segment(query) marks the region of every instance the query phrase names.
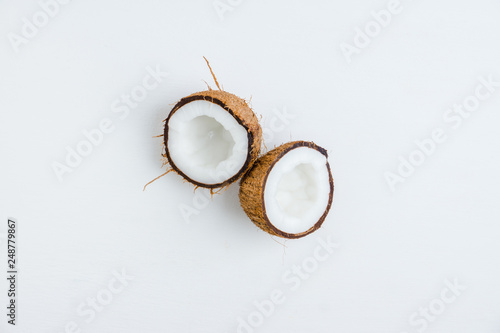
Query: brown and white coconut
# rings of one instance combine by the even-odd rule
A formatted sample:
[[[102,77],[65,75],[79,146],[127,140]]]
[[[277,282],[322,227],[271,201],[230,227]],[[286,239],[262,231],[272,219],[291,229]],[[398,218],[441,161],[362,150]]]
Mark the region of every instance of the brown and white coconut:
[[[326,217],[332,204],[334,185],[328,159],[327,151],[312,142],[294,141],[280,146],[270,151],[258,159],[250,171],[242,178],[239,195],[241,205],[248,216],[258,227],[272,235],[287,238],[299,238],[307,235],[320,228]]]
[[[259,154],[261,145],[262,131],[257,118],[252,110],[244,100],[230,93],[220,90],[210,90],[195,93],[181,99],[173,108],[165,121],[164,134],[165,156],[172,169],[186,180],[198,187],[214,189],[224,187],[234,182],[243,176],[253,165]]]

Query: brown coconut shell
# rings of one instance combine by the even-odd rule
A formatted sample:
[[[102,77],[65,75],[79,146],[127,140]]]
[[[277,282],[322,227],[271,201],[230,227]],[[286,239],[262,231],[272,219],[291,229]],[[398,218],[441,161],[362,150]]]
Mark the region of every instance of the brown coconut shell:
[[[194,93],[181,99],[174,107],[165,121],[164,136],[165,154],[168,162],[173,170],[189,182],[197,186],[211,189],[224,187],[229,185],[240,178],[252,167],[260,152],[262,136],[262,130],[256,116],[244,99],[238,97],[233,94],[220,90],[210,90]],[[246,129],[247,133],[248,143],[247,158],[244,164],[238,172],[230,178],[220,183],[214,184],[207,184],[201,183],[192,179],[182,172],[175,164],[171,158],[168,148],[168,143],[169,121],[173,114],[179,110],[182,106],[197,100],[203,100],[211,102],[220,106],[232,115],[240,125]]]
[[[304,232],[296,234],[292,234],[284,232],[278,229],[272,224],[267,215],[264,199],[264,195],[267,179],[274,165],[286,154],[295,148],[304,147],[308,147],[317,150],[327,158],[327,151],[312,142],[298,141],[294,141],[282,145],[270,151],[258,159],[252,168],[243,178],[240,185],[239,196],[241,205],[245,212],[255,225],[272,235],[290,239],[303,237],[319,229],[323,223],[332,205],[334,185],[332,175],[328,161],[326,163],[329,175],[330,190],[328,203],[324,212],[318,221],[308,230]]]

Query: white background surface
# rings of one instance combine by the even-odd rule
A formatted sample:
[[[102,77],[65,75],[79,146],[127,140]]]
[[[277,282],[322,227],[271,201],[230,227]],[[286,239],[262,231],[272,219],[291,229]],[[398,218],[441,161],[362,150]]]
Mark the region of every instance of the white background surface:
[[[402,0],[402,10],[349,64],[339,48],[342,42],[353,44],[356,27],[363,28],[371,20],[370,11],[387,8],[386,1],[242,1],[220,18],[211,1],[76,1],[60,6],[59,13],[15,52],[8,38],[9,33],[21,34],[23,16],[29,19],[41,9],[36,0],[0,2],[0,219],[0,233],[5,236],[7,216],[19,219],[19,316],[16,327],[7,326],[4,305],[0,318],[0,332],[64,332],[68,322],[75,322],[82,332],[237,332],[239,317],[246,319],[258,310],[253,302],[268,299],[273,290],[282,290],[285,298],[254,332],[417,332],[424,326],[409,323],[410,316],[439,298],[447,280],[456,280],[467,288],[430,323],[425,332],[497,332],[500,328],[500,267],[499,153],[500,88],[455,130],[441,118],[446,110],[473,93],[479,77],[491,75],[500,82],[500,3],[495,0],[457,1]],[[194,202],[193,188],[171,173],[142,191],[143,185],[163,172],[160,161],[161,139],[155,139],[173,103],[192,92],[207,89],[202,79],[214,85],[202,56],[207,57],[224,89],[252,101],[254,111],[269,120],[275,117],[274,108],[296,116],[266,140],[268,148],[293,139],[311,140],[328,149],[335,182],[334,205],[322,229],[303,239],[285,242],[285,248],[251,223],[239,206],[236,184],[209,203]],[[449,138],[392,193],[384,178],[384,172],[396,172],[400,155],[406,157],[417,148],[413,141],[428,138],[435,127],[443,128]],[[67,146],[74,148],[84,137],[81,131],[96,128],[103,118],[111,119],[115,129],[60,183],[52,169],[53,161],[64,162]],[[170,73],[124,120],[112,111],[112,103],[141,83],[148,66]],[[134,277],[90,322],[76,312],[78,307],[105,290],[117,270]],[[284,278],[294,266],[311,261],[319,242],[330,238],[340,246],[296,288]],[[199,214],[192,215],[188,224],[179,208],[197,205]],[[5,279],[1,278],[0,304],[7,304]],[[0,238],[2,269],[5,273],[5,237]]]

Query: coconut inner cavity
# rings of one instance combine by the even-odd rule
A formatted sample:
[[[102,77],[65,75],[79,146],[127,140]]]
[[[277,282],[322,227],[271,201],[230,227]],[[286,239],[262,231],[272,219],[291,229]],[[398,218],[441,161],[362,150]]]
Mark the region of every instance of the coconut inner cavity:
[[[235,175],[243,166],[247,158],[248,148],[247,130],[227,111],[220,106],[211,102],[203,100],[197,100],[188,103],[177,110],[170,118],[168,124],[168,148],[171,159],[178,169],[194,181],[209,185],[221,183]]]
[[[307,147],[299,147],[290,151],[281,158],[272,168],[265,184],[264,201],[267,216],[272,224],[278,229],[284,232],[294,234],[305,232],[316,224],[327,208],[330,191],[329,174],[326,165],[326,157],[317,150]]]

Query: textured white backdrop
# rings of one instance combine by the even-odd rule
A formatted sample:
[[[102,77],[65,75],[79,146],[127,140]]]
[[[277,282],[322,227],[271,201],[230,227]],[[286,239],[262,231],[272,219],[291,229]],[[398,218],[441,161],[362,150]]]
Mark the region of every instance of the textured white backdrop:
[[[414,332],[495,333],[500,329],[500,221],[499,86],[462,122],[443,119],[448,109],[474,95],[480,76],[500,82],[500,3],[496,0],[401,0],[399,7],[386,1],[244,1],[234,0],[158,1],[78,1],[45,8],[54,14],[46,21],[38,1],[0,1],[0,253],[2,272],[6,269],[5,235],[7,216],[19,219],[19,280],[17,326],[6,325],[7,283],[0,273],[0,332],[344,332]],[[179,98],[206,88],[204,81],[214,85],[202,56],[207,56],[224,89],[250,100],[254,111],[263,116],[268,148],[293,139],[311,140],[328,149],[335,182],[334,205],[321,230],[297,241],[274,240],[254,226],[239,206],[236,185],[210,201],[172,173],[142,191],[143,184],[162,173],[160,158],[162,141],[151,137],[162,133],[162,121]],[[406,159],[418,149],[414,141],[429,138],[435,128],[441,128],[448,138],[392,191],[383,175],[397,172],[401,157]],[[74,149],[86,138],[82,131],[96,129],[102,121],[109,123],[101,143],[60,181],[53,170],[53,162],[65,163],[67,148]],[[126,107],[122,101],[155,69],[164,72],[142,102]],[[397,8],[380,32],[372,12]],[[348,61],[340,46],[357,46],[361,45]],[[372,29],[368,42],[356,29]],[[466,290],[453,290],[447,284],[456,282]],[[317,248],[330,240],[336,247]],[[42,27],[28,28],[33,19]]]

